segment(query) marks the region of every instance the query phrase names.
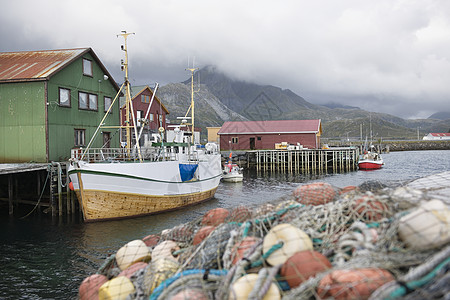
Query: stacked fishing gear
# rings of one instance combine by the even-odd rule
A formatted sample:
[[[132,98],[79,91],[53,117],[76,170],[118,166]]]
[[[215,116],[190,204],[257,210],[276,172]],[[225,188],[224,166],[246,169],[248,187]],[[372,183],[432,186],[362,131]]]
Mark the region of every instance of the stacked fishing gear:
[[[450,294],[450,171],[417,180],[401,186],[368,188],[368,184],[338,188],[322,182],[300,185],[289,195],[254,208],[240,206],[230,211],[222,208],[211,210],[201,218],[128,243],[107,259],[97,272],[83,280],[79,290],[80,299],[309,299],[417,299],[448,298]]]

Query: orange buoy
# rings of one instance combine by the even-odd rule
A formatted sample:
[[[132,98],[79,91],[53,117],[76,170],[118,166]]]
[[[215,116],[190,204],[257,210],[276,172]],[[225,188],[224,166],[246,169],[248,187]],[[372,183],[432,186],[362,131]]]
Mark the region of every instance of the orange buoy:
[[[250,249],[253,245],[259,242],[261,240],[258,238],[249,236],[244,238],[241,242],[236,243],[233,247],[231,251],[233,260],[232,263],[233,265],[237,263],[238,261],[244,257],[246,251]]]
[[[294,288],[298,286],[303,282],[319,273],[320,273],[332,268],[332,266],[328,259],[323,255],[316,251],[308,250],[310,251],[305,251],[297,252],[286,261],[281,268],[280,273],[288,283],[291,288]]]
[[[312,184],[303,185],[295,189],[293,193],[295,198],[297,202],[307,205],[322,205],[327,203],[333,201],[336,195],[336,191],[330,184],[323,182],[310,183]]]
[[[160,239],[160,236],[152,234],[147,236],[142,239],[148,248],[149,247],[153,247],[157,245]]]
[[[228,217],[229,213],[230,212],[226,209],[222,208],[216,208],[207,212],[203,217],[201,224],[204,225],[216,226],[224,222],[227,217]]]
[[[126,269],[120,272],[118,276],[124,276],[130,279],[133,274],[139,270],[143,268],[147,267],[148,264],[144,262],[138,262],[133,264]]]
[[[94,274],[84,279],[79,288],[79,299],[82,300],[94,300],[98,299],[98,291],[100,287],[101,286],[108,281],[107,277],[103,275],[99,274]]]
[[[70,183],[69,181],[69,189],[72,191],[74,191],[74,188],[72,180]]]
[[[196,245],[201,243],[215,228],[214,226],[206,226],[201,228],[200,228],[195,235],[193,239],[193,245]]]
[[[372,195],[364,195],[355,201],[354,209],[360,217],[368,221],[378,221],[385,217],[388,209],[385,204],[379,201]]]
[[[243,222],[251,218],[252,216],[251,212],[248,207],[243,206],[239,206],[231,211],[228,221],[231,222]]]
[[[375,268],[362,268],[364,269],[342,270],[336,270],[326,275],[319,283],[317,290],[318,296],[321,298],[327,298],[332,297],[336,300],[351,299],[368,299],[373,292],[381,286],[388,282],[395,280],[392,274],[386,270]]]
[[[345,194],[349,192],[358,190],[359,189],[355,186],[347,186],[343,188],[341,188],[339,193],[342,195],[343,194]]]

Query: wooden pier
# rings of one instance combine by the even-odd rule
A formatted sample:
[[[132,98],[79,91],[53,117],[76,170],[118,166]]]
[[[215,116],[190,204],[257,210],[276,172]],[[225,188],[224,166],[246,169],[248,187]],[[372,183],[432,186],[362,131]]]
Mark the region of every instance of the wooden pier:
[[[336,172],[348,172],[357,170],[357,166],[359,158],[359,149],[356,147],[338,147],[340,148],[320,149],[286,150],[255,150],[247,152],[247,168],[254,166],[258,172],[263,171],[291,173],[295,172],[310,173],[321,173],[329,171]]]
[[[48,164],[34,164],[28,163],[6,164],[0,164],[0,202],[7,202],[9,215],[13,215],[16,207],[21,204],[30,206],[30,213],[36,211],[51,212],[52,216],[72,215],[79,209],[75,195],[69,188],[67,178],[67,163],[52,162]]]

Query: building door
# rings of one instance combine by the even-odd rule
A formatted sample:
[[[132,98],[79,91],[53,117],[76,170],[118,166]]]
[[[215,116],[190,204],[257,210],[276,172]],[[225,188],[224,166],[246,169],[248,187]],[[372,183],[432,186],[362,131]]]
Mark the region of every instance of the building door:
[[[250,150],[255,150],[255,138],[253,137],[251,138],[250,139]]]
[[[110,132],[103,132],[103,148],[110,148]]]

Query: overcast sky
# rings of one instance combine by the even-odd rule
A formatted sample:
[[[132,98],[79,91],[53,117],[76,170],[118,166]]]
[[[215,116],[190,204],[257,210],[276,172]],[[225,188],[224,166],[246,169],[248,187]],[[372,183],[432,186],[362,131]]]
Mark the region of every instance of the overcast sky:
[[[194,57],[196,66],[214,65],[230,76],[260,84],[268,84],[291,90],[315,105],[332,102],[360,107],[367,110],[388,113],[406,118],[425,118],[437,111],[450,111],[450,0],[320,0],[266,1],[160,0],[125,1],[107,0],[43,0],[35,1],[1,1],[0,16],[0,51],[59,49],[91,47],[117,82],[123,82],[123,77],[120,68],[122,38],[116,36],[123,29],[137,34],[128,38],[131,83],[135,85],[184,81],[190,75],[184,70]]]

